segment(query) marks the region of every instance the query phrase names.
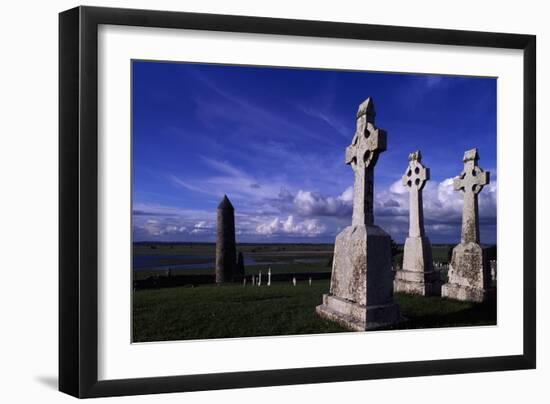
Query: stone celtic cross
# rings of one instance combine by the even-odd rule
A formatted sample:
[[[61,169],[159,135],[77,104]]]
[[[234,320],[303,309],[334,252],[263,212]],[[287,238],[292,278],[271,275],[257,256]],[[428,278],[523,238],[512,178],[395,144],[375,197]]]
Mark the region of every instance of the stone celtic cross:
[[[479,225],[478,202],[478,195],[485,185],[489,184],[490,180],[490,173],[481,169],[478,165],[479,156],[476,148],[465,152],[463,160],[464,164],[464,169],[458,177],[455,177],[453,183],[455,191],[462,191],[464,195],[464,202],[462,222],[462,229],[461,242],[466,243],[470,242],[479,243]]]
[[[410,207],[409,212],[409,237],[419,237],[424,236],[425,232],[424,228],[423,211],[422,190],[426,182],[430,177],[430,173],[429,169],[422,165],[421,160],[422,156],[420,151],[416,151],[409,154],[409,163],[406,171],[402,178],[402,184],[409,189],[409,203]]]
[[[374,127],[375,115],[376,115],[372,98],[369,97],[360,105],[357,113],[356,130],[351,145],[346,148],[345,163],[351,165],[355,175],[354,183],[353,212],[352,225],[374,225],[373,208],[373,173],[376,162],[380,153],[386,150],[386,131]]]

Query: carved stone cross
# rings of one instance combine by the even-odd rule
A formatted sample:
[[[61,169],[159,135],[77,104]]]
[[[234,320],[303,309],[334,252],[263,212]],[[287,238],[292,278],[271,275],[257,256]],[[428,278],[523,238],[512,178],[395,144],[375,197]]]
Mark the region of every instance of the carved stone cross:
[[[464,164],[464,169],[458,177],[454,178],[453,184],[455,191],[462,191],[464,194],[464,202],[462,222],[462,229],[461,242],[466,243],[470,242],[479,243],[479,226],[478,203],[478,195],[485,185],[489,184],[490,180],[490,173],[481,169],[478,165],[479,156],[476,148],[465,152],[463,160]]]
[[[420,237],[425,235],[423,215],[423,211],[422,190],[426,182],[430,177],[430,173],[429,168],[424,167],[421,162],[421,151],[416,151],[409,154],[409,163],[406,171],[402,178],[402,184],[409,189],[409,199],[410,203],[409,216],[409,237]]]
[[[374,127],[375,115],[376,115],[372,98],[369,97],[360,105],[357,113],[356,130],[351,145],[346,148],[346,153],[345,158],[346,164],[350,164],[355,174],[354,186],[353,209],[352,225],[374,225],[373,208],[373,170],[380,153],[386,150],[386,131]]]

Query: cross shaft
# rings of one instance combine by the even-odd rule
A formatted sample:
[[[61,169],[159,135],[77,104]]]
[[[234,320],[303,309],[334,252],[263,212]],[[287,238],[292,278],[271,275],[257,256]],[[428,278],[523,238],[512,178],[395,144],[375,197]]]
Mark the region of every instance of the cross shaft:
[[[421,151],[417,151],[409,154],[409,164],[405,173],[402,177],[402,184],[409,189],[409,202],[410,206],[409,211],[409,237],[420,237],[425,235],[423,212],[422,190],[430,176],[429,168],[424,167],[421,162]]]
[[[373,206],[373,191],[374,187],[373,180],[373,171],[380,153],[386,150],[386,132],[374,126],[375,111],[372,99],[369,97],[366,101],[361,104],[357,113],[356,130],[351,145],[346,148],[345,163],[351,165],[355,175],[354,184],[353,213],[352,225],[358,225],[362,224],[367,225],[374,225]]]
[[[490,173],[481,169],[478,165],[479,156],[476,148],[465,152],[463,160],[464,164],[464,169],[458,177],[454,178],[453,183],[455,191],[462,191],[464,195],[464,201],[462,221],[462,227],[461,242],[466,243],[470,242],[479,243],[479,224],[478,201],[478,195],[485,185],[489,184],[490,180]]]

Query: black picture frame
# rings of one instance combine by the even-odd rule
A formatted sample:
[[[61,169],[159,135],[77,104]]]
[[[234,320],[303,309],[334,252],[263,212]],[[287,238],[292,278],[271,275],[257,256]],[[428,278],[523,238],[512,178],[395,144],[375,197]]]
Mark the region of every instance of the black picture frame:
[[[527,35],[402,27],[286,19],[92,7],[76,7],[59,15],[59,240],[59,391],[81,398],[284,385],[495,371],[536,368],[536,363],[536,131],[536,36]],[[518,49],[523,51],[523,145],[524,149],[523,230],[523,354],[507,356],[289,369],[98,381],[98,144],[98,28],[100,24],[285,35],[447,45]]]

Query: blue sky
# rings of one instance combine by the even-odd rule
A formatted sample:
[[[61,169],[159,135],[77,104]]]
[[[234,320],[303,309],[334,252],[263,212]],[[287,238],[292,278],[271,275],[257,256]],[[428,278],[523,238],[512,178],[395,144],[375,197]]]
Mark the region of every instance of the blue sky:
[[[335,235],[351,222],[353,171],[344,162],[345,149],[351,142],[355,129],[355,115],[359,104],[369,96],[373,97],[377,113],[375,125],[388,131],[388,148],[380,157],[375,169],[375,222],[391,234],[396,241],[403,242],[408,232],[408,192],[399,181],[406,168],[408,153],[418,149],[422,151],[424,164],[431,168],[431,179],[424,190],[425,230],[433,243],[459,243],[462,202],[461,194],[452,190],[452,179],[463,169],[462,157],[465,150],[475,147],[479,150],[481,167],[491,172],[491,184],[480,193],[481,241],[487,243],[496,242],[496,79],[430,75],[402,74],[134,61],[132,65],[133,219],[134,241],[214,241],[216,205],[226,193],[236,209],[237,242],[333,242]]]

